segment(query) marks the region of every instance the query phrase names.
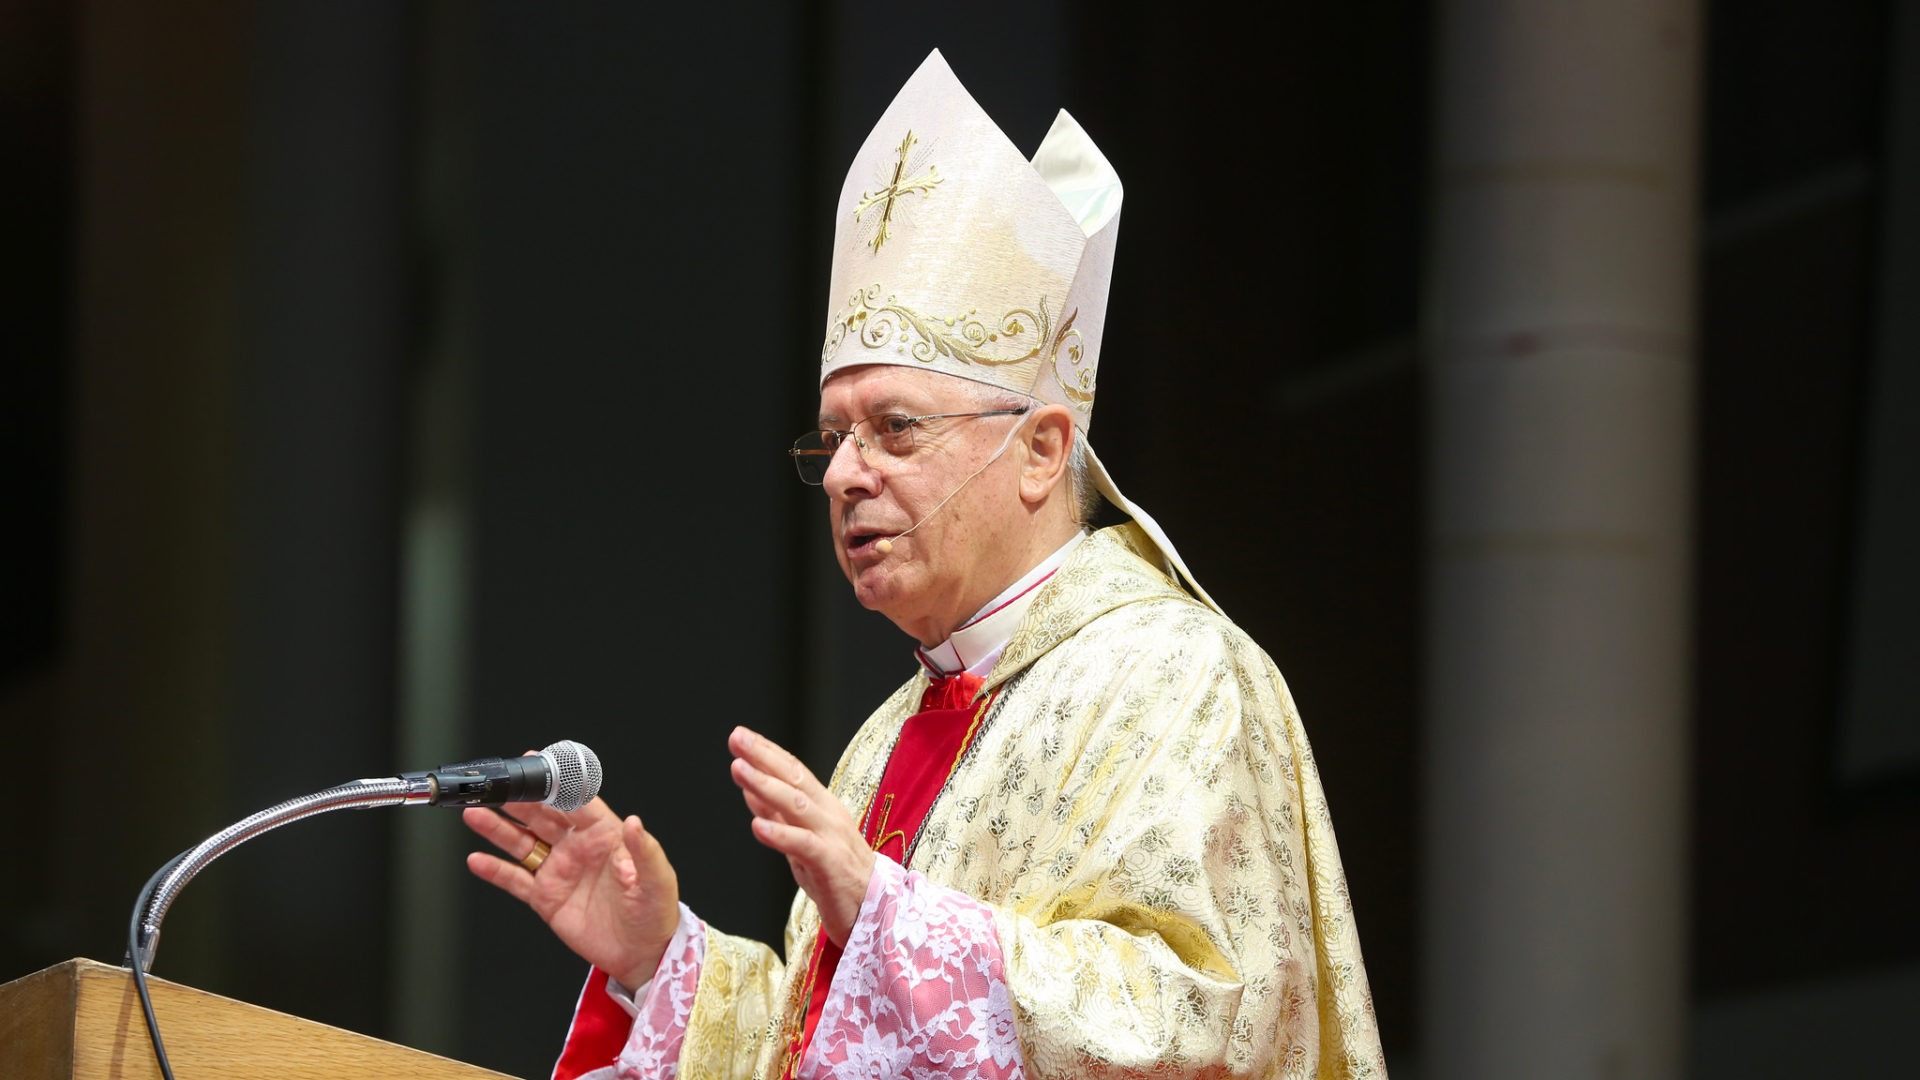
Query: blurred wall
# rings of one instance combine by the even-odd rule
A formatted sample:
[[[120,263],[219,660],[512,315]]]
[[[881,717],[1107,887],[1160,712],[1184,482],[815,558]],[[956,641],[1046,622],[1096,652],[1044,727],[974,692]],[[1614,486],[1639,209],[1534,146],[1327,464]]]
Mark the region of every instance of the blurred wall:
[[[467,131],[463,231],[472,286],[460,321],[470,339],[470,745],[533,747],[564,734],[593,746],[607,762],[606,799],[643,817],[675,860],[685,898],[718,925],[777,939],[776,900],[790,887],[783,863],[752,844],[727,768],[726,733],[740,723],[788,741],[804,719],[788,709],[796,672],[788,656],[797,529],[779,437],[800,406],[792,373],[798,208],[807,178],[802,142],[805,98],[773,90],[806,83],[805,56],[790,47],[799,9],[762,4],[730,31],[708,14],[611,5],[560,20],[544,9],[505,3],[438,8],[434,27],[467,42],[461,124]],[[491,890],[461,889],[466,941],[513,942],[511,964],[463,949],[461,966],[476,986],[514,969],[519,993],[465,995],[457,1002],[462,1051],[530,1073],[556,1051],[536,1033],[564,1030],[582,969],[517,902]],[[738,78],[712,79],[716,41]]]
[[[1879,740],[1870,766],[1861,760],[1849,704],[1881,689],[1856,682],[1876,669],[1855,658],[1903,656],[1910,681],[1920,621],[1911,608],[1864,640],[1855,629],[1875,613],[1861,598],[1911,596],[1914,551],[1892,560],[1862,558],[1899,535],[1901,515],[1875,503],[1882,477],[1913,466],[1878,449],[1920,435],[1894,369],[1913,371],[1912,351],[1888,356],[1913,305],[1907,258],[1920,182],[1911,165],[1920,134],[1911,119],[1920,58],[1920,4],[1850,0],[1818,4],[1714,6],[1709,16],[1703,206],[1699,497],[1691,962],[1696,1008],[1694,1074],[1706,1078],[1898,1072],[1912,1055],[1905,1026],[1876,1020],[1920,1008],[1920,858],[1920,774],[1900,739]],[[1920,723],[1910,695],[1873,720],[1873,728],[1913,731]]]

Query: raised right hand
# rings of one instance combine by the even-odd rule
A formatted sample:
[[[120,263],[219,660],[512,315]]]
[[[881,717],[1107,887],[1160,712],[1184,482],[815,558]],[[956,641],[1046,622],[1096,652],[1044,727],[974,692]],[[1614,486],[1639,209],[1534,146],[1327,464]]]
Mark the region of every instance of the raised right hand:
[[[469,853],[466,864],[475,875],[527,903],[570,949],[632,990],[651,979],[679,923],[677,877],[657,840],[645,831],[638,816],[620,819],[597,797],[588,806],[567,814],[538,803],[511,803],[504,808],[514,821],[485,808],[467,808],[461,816],[468,827],[498,848],[505,858],[482,852]],[[536,838],[550,845],[551,852],[535,873],[518,863],[532,852]]]

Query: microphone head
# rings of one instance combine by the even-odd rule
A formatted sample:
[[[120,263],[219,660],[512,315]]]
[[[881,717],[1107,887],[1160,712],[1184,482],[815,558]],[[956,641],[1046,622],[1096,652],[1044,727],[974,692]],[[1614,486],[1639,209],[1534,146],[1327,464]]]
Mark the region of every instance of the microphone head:
[[[878,552],[883,555],[890,554],[893,549],[893,543],[892,539],[883,537],[875,543],[875,547]]]
[[[562,811],[572,811],[583,807],[597,795],[602,783],[602,767],[595,753],[582,744],[571,740],[563,740],[547,746],[540,754],[549,762],[551,781],[544,803]]]

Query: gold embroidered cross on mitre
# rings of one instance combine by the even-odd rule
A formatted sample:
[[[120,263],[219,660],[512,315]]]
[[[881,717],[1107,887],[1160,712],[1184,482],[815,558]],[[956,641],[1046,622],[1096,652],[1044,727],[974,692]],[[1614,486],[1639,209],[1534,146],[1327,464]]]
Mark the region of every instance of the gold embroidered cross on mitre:
[[[884,243],[893,236],[891,228],[896,200],[908,194],[928,194],[943,181],[935,166],[928,166],[927,171],[919,177],[906,178],[910,170],[908,156],[911,149],[918,139],[910,129],[900,144],[890,182],[875,191],[864,192],[854,212],[854,221],[860,221],[865,212],[879,204],[882,208],[877,231],[867,245],[877,254]]]

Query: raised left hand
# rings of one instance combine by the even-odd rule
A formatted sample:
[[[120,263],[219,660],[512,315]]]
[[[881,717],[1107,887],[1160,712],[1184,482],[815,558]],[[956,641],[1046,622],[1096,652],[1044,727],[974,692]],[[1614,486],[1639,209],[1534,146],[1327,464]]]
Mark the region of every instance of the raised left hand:
[[[865,898],[875,859],[850,812],[792,753],[741,726],[730,735],[729,746],[735,757],[731,773],[754,817],[752,828],[756,839],[786,856],[797,884],[818,906],[826,934],[837,945],[843,948]]]

